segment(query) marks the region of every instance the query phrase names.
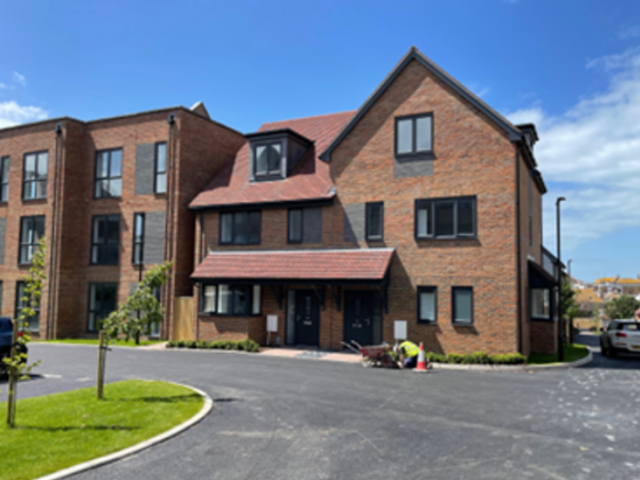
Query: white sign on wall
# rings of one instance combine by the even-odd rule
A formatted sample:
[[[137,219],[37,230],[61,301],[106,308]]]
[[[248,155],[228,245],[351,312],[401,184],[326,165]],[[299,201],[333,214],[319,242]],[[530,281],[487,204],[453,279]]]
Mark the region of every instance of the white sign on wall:
[[[267,332],[277,332],[278,330],[277,323],[278,323],[277,319],[278,319],[277,315],[267,315]]]
[[[401,320],[396,320],[394,323],[394,339],[397,340],[406,340],[407,338],[407,321]]]

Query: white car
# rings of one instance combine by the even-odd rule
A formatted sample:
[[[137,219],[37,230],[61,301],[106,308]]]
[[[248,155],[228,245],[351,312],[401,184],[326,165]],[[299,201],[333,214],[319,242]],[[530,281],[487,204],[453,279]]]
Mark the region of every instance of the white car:
[[[632,353],[640,353],[640,323],[632,319],[630,320],[615,320],[611,322],[606,331],[602,333],[600,340],[601,352],[605,355],[610,356],[614,356],[619,353],[623,352]]]

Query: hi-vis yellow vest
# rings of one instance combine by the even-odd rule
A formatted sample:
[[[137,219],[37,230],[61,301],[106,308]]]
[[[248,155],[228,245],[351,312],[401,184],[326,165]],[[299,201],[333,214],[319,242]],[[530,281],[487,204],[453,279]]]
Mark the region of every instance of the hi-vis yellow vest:
[[[418,356],[419,352],[419,347],[415,344],[409,341],[405,341],[399,345],[404,349],[404,353],[406,357],[411,357]]]

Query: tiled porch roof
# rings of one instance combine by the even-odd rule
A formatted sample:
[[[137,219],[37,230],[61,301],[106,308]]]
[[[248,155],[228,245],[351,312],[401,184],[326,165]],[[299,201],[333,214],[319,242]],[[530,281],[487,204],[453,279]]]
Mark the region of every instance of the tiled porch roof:
[[[196,269],[190,278],[195,281],[245,280],[266,281],[360,281],[383,281],[395,248],[372,248],[370,249],[307,250],[210,252],[204,260]]]

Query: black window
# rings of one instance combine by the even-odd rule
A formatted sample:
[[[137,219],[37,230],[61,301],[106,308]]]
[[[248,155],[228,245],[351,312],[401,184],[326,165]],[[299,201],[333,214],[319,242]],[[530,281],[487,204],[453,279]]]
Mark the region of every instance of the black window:
[[[164,142],[162,143],[157,143],[155,153],[155,177],[154,190],[156,194],[166,193],[166,154],[167,146]]]
[[[117,296],[117,283],[91,283],[89,287],[89,297],[88,310],[87,331],[92,332],[99,331],[102,326],[102,321],[112,312],[116,310]]]
[[[278,142],[277,143],[259,144],[254,146],[254,156],[255,160],[254,165],[254,174],[255,178],[266,177],[280,176],[281,172],[282,152],[282,144]]]
[[[110,149],[96,152],[95,173],[95,198],[101,198],[120,197],[122,194],[122,149]]]
[[[259,315],[261,312],[261,285],[233,285],[221,284],[219,285],[204,285],[202,289],[201,304],[200,309],[202,313],[232,316],[242,316]]]
[[[25,200],[46,198],[47,188],[48,154],[48,152],[39,152],[25,155],[24,160],[23,183],[23,198]]]
[[[379,241],[383,240],[384,209],[384,202],[366,203],[366,240],[372,240]]]
[[[9,185],[9,176],[10,158],[7,156],[0,159],[0,202],[8,202]]]
[[[45,220],[45,216],[34,216],[32,217],[22,217],[21,220],[19,259],[19,264],[28,264],[31,262],[33,255],[38,248],[40,240],[44,236]]]
[[[476,236],[476,197],[464,197],[463,198],[422,200],[416,200],[415,227],[415,235],[417,239],[432,238],[467,238]]]
[[[551,295],[549,288],[531,288],[531,317],[537,319],[551,319],[550,302]]]
[[[92,245],[91,250],[91,264],[117,265],[119,254],[119,241],[120,219],[120,215],[102,215],[93,217]]]
[[[132,263],[136,265],[142,264],[144,261],[143,255],[144,245],[145,213],[134,213],[133,250]]]
[[[261,239],[261,211],[241,211],[239,212],[233,212],[221,213],[220,218],[220,235],[219,244],[235,244],[239,245],[252,244],[259,244]]]
[[[22,281],[17,281],[16,287],[15,318],[17,319],[21,314],[23,309],[30,303],[25,291],[26,284]],[[30,306],[34,310],[35,314],[25,319],[29,331],[36,332],[39,330],[40,313],[40,307],[39,302],[35,302],[35,305]]]
[[[288,214],[288,243],[301,243],[303,239],[303,223],[302,219],[303,215],[303,209],[289,209]]]
[[[433,116],[430,112],[426,114],[396,118],[395,125],[396,130],[395,141],[395,152],[397,156],[414,155],[418,155],[431,153],[433,149]]]
[[[473,287],[452,287],[452,320],[454,324],[465,325],[469,325],[473,324]]]
[[[417,288],[418,300],[418,323],[437,323],[437,287],[421,286]]]

